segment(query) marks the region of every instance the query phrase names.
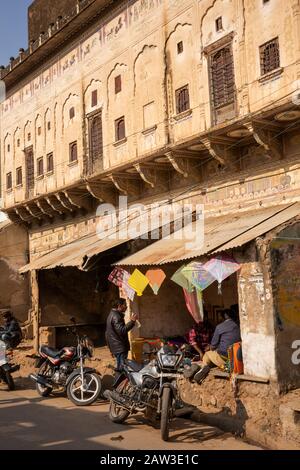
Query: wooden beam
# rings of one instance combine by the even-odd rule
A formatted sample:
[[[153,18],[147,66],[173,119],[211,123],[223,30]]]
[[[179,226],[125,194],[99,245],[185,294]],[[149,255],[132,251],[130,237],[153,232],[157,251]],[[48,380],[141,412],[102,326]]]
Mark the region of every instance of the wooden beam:
[[[236,374],[235,378],[242,381],[246,381],[260,383],[268,384],[270,379],[253,376],[241,374]],[[217,369],[218,370],[212,370],[211,373],[214,377],[219,378],[223,378],[227,379],[230,378],[230,374],[227,372],[222,371]]]

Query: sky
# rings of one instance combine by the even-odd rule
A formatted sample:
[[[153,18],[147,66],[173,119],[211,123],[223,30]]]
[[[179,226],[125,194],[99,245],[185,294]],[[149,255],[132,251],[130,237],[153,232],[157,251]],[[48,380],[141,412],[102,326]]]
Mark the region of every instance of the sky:
[[[27,50],[28,44],[27,21],[27,9],[33,0],[0,0],[0,65],[8,65],[10,56],[16,57],[18,54],[21,47]]]

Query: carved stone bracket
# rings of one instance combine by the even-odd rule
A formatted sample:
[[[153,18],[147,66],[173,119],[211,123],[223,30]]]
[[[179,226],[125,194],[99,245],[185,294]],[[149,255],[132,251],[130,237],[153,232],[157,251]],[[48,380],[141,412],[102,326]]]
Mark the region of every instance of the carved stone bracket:
[[[190,175],[189,174],[187,170],[187,163],[186,159],[181,156],[176,156],[173,152],[169,152],[165,154],[175,171],[180,174],[186,178]]]
[[[209,152],[211,156],[223,166],[227,166],[230,165],[229,159],[228,156],[228,151],[226,151],[226,146],[218,144],[213,143],[210,138],[206,138],[201,140],[202,143]]]
[[[253,122],[248,122],[243,125],[250,131],[258,145],[260,145],[264,150],[267,157],[270,158],[274,157],[277,159],[282,159],[283,155],[282,145],[280,139],[277,137],[275,132],[266,127],[262,126],[257,123]]]
[[[141,164],[137,164],[133,166],[135,167],[135,168],[139,174],[142,180],[147,184],[154,188],[156,183],[155,170],[143,167]]]
[[[16,211],[16,209],[12,210],[14,211],[10,211],[6,213],[9,218],[11,221],[12,222],[18,224],[25,224],[25,221],[20,217]],[[29,223],[27,220],[26,223]]]
[[[68,211],[70,212],[74,212],[76,209],[76,208],[69,200],[65,195],[64,193],[58,193],[55,195],[60,204]]]
[[[16,214],[23,222],[27,222],[28,223],[32,222],[33,218],[26,209],[22,207],[19,207],[14,209]]]
[[[87,183],[86,186],[87,191],[88,191],[93,198],[103,202],[115,204],[116,200],[116,195],[114,190],[106,185],[105,184]]]
[[[36,203],[42,213],[48,217],[52,218],[54,217],[53,210],[46,201],[47,200],[42,199],[40,200],[38,200],[37,203]]]
[[[46,197],[46,200],[49,205],[54,211],[55,212],[61,215],[64,213],[64,212],[60,203],[57,199],[57,198],[49,196],[50,197]]]
[[[89,210],[90,208],[90,202],[88,199],[87,194],[89,193],[70,191],[63,191],[63,193],[69,203],[74,208]]]
[[[138,195],[140,191],[140,187],[136,179],[131,179],[127,177],[123,176],[117,176],[112,174],[108,176],[110,180],[113,183],[117,190],[121,193],[130,196],[128,195],[136,196]]]
[[[42,219],[42,214],[40,210],[37,205],[33,204],[29,204],[25,205],[25,207],[28,212],[32,217],[37,219],[40,220]]]

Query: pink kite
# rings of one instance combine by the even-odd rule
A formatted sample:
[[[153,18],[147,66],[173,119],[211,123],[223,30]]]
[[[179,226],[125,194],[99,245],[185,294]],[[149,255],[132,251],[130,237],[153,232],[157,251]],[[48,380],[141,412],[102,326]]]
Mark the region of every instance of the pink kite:
[[[222,293],[221,286],[222,281],[229,277],[230,275],[234,273],[240,269],[240,264],[233,259],[226,255],[220,255],[213,258],[203,265],[205,270],[215,277],[219,284],[218,287],[218,293],[220,294]]]

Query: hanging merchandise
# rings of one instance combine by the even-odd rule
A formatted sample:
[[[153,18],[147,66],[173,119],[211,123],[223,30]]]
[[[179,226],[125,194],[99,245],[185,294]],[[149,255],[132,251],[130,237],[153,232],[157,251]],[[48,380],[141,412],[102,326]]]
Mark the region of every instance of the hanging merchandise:
[[[110,282],[111,282],[118,287],[124,291],[126,297],[132,301],[134,300],[135,292],[135,290],[131,288],[128,284],[128,281],[130,277],[130,275],[127,271],[122,268],[116,267],[111,273],[108,278]]]
[[[122,287],[128,299],[129,299],[132,301],[134,300],[135,292],[135,290],[129,286],[128,282],[131,274],[124,270],[123,278],[123,282]]]
[[[162,269],[156,269],[152,270],[148,270],[146,274],[145,275],[148,280],[150,285],[153,290],[154,294],[157,295],[160,288],[164,281],[166,277],[166,275]]]
[[[182,272],[183,274],[193,286],[202,291],[214,282],[216,281],[216,278],[209,272],[205,269],[203,264],[199,262],[193,262],[183,268]]]
[[[135,270],[128,280],[128,285],[133,289],[134,289],[138,296],[142,296],[143,293],[145,289],[149,283],[149,281],[143,273],[142,273],[137,269],[135,269]]]
[[[218,292],[220,296],[222,293],[221,285],[223,280],[227,278],[234,273],[240,269],[240,264],[233,259],[226,255],[220,255],[213,258],[207,262],[204,266],[205,270],[210,273],[217,279],[218,283]]]
[[[184,270],[185,266],[183,266],[177,270],[171,278],[171,280],[180,286],[184,289],[189,292],[193,292],[195,288],[194,287],[192,284],[183,273],[183,268]]]
[[[118,287],[122,287],[123,282],[124,270],[121,268],[118,267],[114,268],[110,275],[109,274],[108,280]]]
[[[186,305],[189,312],[195,321],[197,323],[198,323],[202,322],[204,317],[203,302],[202,293],[200,290],[196,289],[191,293],[184,289],[183,289]]]

